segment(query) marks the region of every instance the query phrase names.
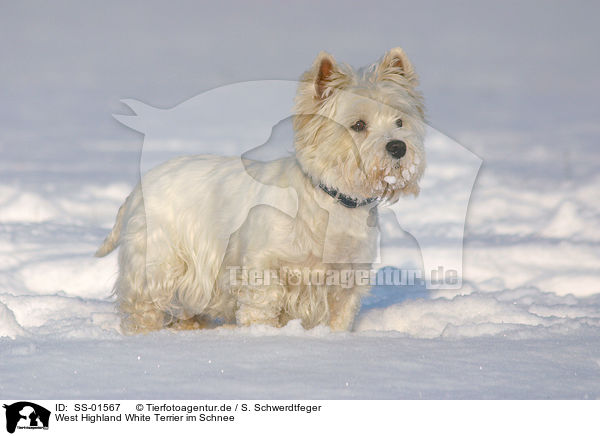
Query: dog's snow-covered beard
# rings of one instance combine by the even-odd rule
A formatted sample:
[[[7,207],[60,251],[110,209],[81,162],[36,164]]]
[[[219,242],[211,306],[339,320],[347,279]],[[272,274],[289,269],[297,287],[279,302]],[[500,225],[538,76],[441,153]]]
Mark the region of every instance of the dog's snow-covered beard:
[[[425,130],[423,100],[416,88],[418,81],[413,68],[403,51],[398,48],[389,52],[380,62],[361,72],[356,72],[346,65],[338,65],[330,54],[320,53],[312,68],[304,74],[296,98],[294,124],[296,156],[305,173],[317,184],[322,184],[357,199],[376,198],[392,203],[405,194],[419,194],[419,182],[425,167],[425,154],[423,144]]]

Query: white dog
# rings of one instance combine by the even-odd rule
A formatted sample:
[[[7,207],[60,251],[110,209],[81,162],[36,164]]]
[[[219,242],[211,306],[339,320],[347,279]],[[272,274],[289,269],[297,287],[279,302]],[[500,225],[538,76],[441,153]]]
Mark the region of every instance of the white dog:
[[[339,273],[368,268],[372,259],[378,205],[395,202],[404,194],[419,194],[418,182],[425,168],[423,101],[416,89],[417,77],[403,50],[395,47],[378,63],[360,73],[338,63],[328,54],[321,52],[310,70],[303,75],[296,98],[294,122],[296,157],[264,163],[204,155],[176,158],[149,171],[120,208],[114,227],[96,254],[103,257],[120,244],[118,278],[114,287],[125,333],[147,332],[165,327],[194,328],[216,320],[239,325],[266,324],[283,327],[291,319],[300,319],[305,329],[324,323],[334,330],[349,329],[369,286],[363,283],[341,286]],[[271,207],[277,198],[266,199],[271,185],[290,187],[298,194],[296,214],[285,213],[286,207]],[[325,281],[308,281],[301,272],[308,271],[328,277]],[[258,175],[259,183],[248,183],[251,174]],[[244,207],[250,210],[247,216],[239,216]]]

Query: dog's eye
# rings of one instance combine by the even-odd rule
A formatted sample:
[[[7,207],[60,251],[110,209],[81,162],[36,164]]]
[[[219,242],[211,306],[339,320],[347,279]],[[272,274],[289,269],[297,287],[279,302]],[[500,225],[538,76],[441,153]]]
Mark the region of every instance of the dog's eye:
[[[402,119],[401,120],[400,118],[396,120],[396,123],[397,127],[400,127],[398,128],[402,127],[403,124]]]
[[[366,124],[364,121],[360,120],[357,120],[350,128],[357,132],[360,132],[366,129]]]

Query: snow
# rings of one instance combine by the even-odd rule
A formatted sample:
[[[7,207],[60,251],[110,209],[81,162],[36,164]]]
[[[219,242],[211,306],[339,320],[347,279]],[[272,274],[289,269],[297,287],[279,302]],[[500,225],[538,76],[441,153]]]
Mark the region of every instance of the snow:
[[[356,327],[356,331],[397,331],[414,338],[433,338],[446,337],[453,338],[495,336],[514,338],[530,338],[550,336],[554,333],[567,333],[586,329],[592,331],[600,326],[600,306],[593,300],[575,298],[571,295],[561,297],[551,293],[544,293],[535,288],[518,288],[516,289],[484,293],[476,292],[466,295],[458,295],[452,298],[434,297],[427,299],[421,298],[390,305],[386,307],[369,310],[360,318]]]
[[[6,36],[0,44],[8,59],[0,71],[4,83],[0,122],[0,396],[14,398],[431,398],[600,398],[600,164],[598,112],[600,58],[596,55],[598,5],[549,3],[541,10],[536,3],[520,2],[513,8],[491,2],[470,5],[374,3],[366,20],[361,9],[346,8],[335,2],[324,4],[320,15],[301,5],[250,7],[241,2],[212,10],[154,4],[141,16],[137,6],[120,5],[109,16],[90,5],[7,6],[0,20]],[[117,272],[116,254],[98,260],[92,255],[111,227],[118,208],[139,177],[142,136],[113,121],[111,113],[131,113],[118,101],[129,96],[167,109],[207,89],[233,82],[263,79],[296,79],[322,48],[356,66],[366,65],[395,45],[403,45],[420,73],[430,123],[484,160],[469,205],[465,233],[462,289],[432,291],[417,286],[375,287],[364,303],[353,332],[335,333],[322,326],[306,332],[295,320],[280,330],[262,326],[178,332],[163,331],[141,336],[122,336],[110,291]],[[443,253],[456,237],[449,209],[441,208],[442,200],[459,201],[452,182],[468,174],[460,161],[444,155],[442,164],[429,165],[427,174],[440,197],[414,209],[406,208],[406,218]],[[382,216],[382,231],[407,269],[422,264],[418,242],[399,228],[392,216]],[[227,149],[245,136],[217,129],[211,132],[216,148]],[[251,116],[242,130],[250,143],[257,139]],[[166,144],[170,153],[186,148],[174,142]],[[332,23],[327,17],[340,16],[344,19]]]

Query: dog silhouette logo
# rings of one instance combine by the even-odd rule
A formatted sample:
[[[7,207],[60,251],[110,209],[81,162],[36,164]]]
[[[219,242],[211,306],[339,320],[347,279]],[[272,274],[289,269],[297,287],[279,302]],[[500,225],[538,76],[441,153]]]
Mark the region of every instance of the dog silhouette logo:
[[[6,428],[9,433],[14,433],[17,428],[22,429],[48,429],[51,412],[45,408],[34,403],[22,401],[23,402],[17,402],[10,405],[2,405],[6,410]]]
[[[115,119],[130,128],[144,134],[144,142],[140,159],[140,172],[145,173],[164,162],[182,155],[206,154],[226,156],[239,156],[237,173],[248,195],[237,206],[237,211],[226,225],[210,228],[219,244],[213,247],[214,257],[223,260],[230,236],[240,228],[252,208],[259,204],[273,207],[292,217],[298,214],[298,194],[289,186],[277,183],[259,170],[264,167],[247,165],[247,161],[272,162],[294,155],[293,142],[292,110],[290,103],[294,98],[300,82],[285,80],[261,80],[227,85],[204,92],[169,109],[159,109],[133,99],[120,100],[132,111],[134,115],[114,115]],[[446,168],[450,162],[461,167],[461,171],[424,171],[419,197],[405,196],[403,200],[381,208],[381,220],[386,230],[397,225],[416,240],[421,256],[408,264],[420,270],[422,263],[423,278],[428,289],[460,289],[462,285],[463,257],[463,239],[470,196],[482,162],[480,158],[457,142],[430,126],[426,126],[425,144],[428,168]],[[380,250],[379,228],[372,228],[377,241],[360,260],[355,257],[364,253],[336,249],[332,234],[345,227],[345,209],[327,208],[328,222],[322,256],[323,263],[376,263],[378,267],[389,266],[401,269],[407,265],[406,252],[399,244],[401,238],[397,236],[384,240],[384,250]],[[149,242],[146,246],[146,262],[151,265],[165,254]],[[144,196],[145,208],[161,210],[163,199]],[[203,271],[202,277],[208,282],[216,283],[219,267]],[[435,203],[442,214],[424,217],[418,212]],[[155,223],[151,220],[146,223],[147,234],[152,234]],[[230,139],[223,140],[219,132],[228,132]]]

